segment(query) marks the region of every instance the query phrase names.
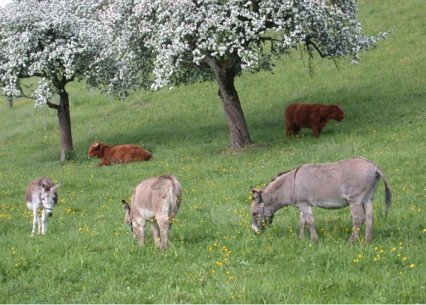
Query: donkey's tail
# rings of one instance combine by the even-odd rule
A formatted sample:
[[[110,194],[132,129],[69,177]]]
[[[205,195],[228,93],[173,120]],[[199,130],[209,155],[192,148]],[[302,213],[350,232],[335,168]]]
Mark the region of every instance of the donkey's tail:
[[[392,190],[388,181],[386,177],[380,168],[377,167],[377,172],[383,180],[384,181],[385,189],[385,218],[387,218],[389,208],[390,208],[392,196]]]
[[[172,213],[175,217],[178,212],[181,202],[182,191],[182,187],[178,180],[177,181],[176,177],[172,175],[167,175],[169,176],[162,176],[165,178],[170,180],[171,184],[169,188],[169,202],[171,203]]]

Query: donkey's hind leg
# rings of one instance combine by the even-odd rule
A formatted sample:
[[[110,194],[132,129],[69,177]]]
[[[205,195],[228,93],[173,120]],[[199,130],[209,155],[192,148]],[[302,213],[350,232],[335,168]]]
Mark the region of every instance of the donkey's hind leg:
[[[160,232],[161,240],[160,248],[165,251],[168,247],[169,243],[169,235],[170,225],[170,221],[168,217],[164,217],[164,218],[159,219]]]
[[[361,225],[363,221],[364,215],[362,204],[358,201],[356,202],[352,202],[351,205],[351,209],[353,224],[353,228],[352,233],[350,239],[350,241],[353,245],[359,238],[359,234]]]
[[[365,220],[366,225],[365,234],[365,242],[368,243],[372,240],[372,235],[374,216],[373,209],[373,205],[371,201],[369,201],[364,204],[364,209],[366,221]]]
[[[304,228],[305,230],[306,221],[304,217],[302,212],[300,212],[299,223],[299,237],[302,238],[304,237]]]
[[[161,238],[160,233],[160,229],[158,224],[155,220],[151,223],[153,239],[156,246],[160,247]]]

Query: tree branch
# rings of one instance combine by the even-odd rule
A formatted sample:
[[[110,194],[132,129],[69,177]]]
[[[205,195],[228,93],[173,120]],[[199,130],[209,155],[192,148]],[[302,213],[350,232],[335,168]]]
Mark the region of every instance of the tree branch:
[[[328,56],[328,54],[324,54],[317,46],[313,41],[312,43],[311,37],[307,36],[306,41],[305,41],[308,48],[307,49],[307,50],[311,58],[312,56],[312,52],[309,47],[310,46],[312,46],[317,52],[320,56],[322,58],[324,58]]]
[[[59,105],[52,103],[48,101],[47,104],[49,108],[53,108],[54,109],[59,110]]]

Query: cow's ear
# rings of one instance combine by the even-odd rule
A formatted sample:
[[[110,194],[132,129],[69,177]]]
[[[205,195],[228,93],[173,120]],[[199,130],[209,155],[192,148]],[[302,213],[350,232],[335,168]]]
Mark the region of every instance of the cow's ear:
[[[123,208],[126,214],[130,213],[130,206],[127,201],[123,199],[122,202]]]
[[[95,142],[93,145],[93,147],[99,147],[100,146],[100,142]]]

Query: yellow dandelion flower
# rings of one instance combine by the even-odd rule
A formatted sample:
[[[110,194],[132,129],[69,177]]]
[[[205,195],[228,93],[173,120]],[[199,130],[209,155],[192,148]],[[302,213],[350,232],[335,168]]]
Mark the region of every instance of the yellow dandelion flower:
[[[409,265],[409,268],[413,269],[413,267],[414,269],[416,265],[412,263],[412,264]]]

